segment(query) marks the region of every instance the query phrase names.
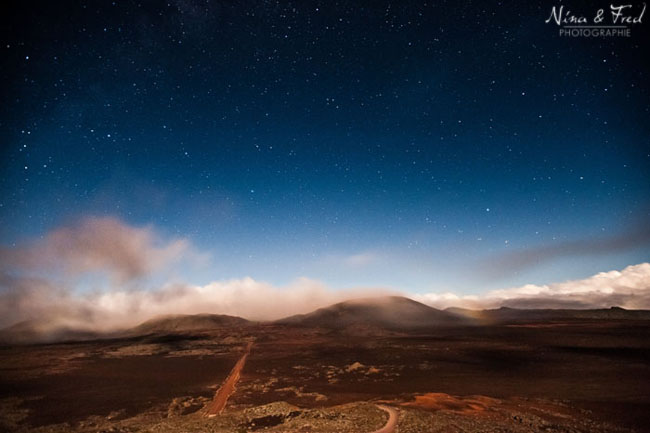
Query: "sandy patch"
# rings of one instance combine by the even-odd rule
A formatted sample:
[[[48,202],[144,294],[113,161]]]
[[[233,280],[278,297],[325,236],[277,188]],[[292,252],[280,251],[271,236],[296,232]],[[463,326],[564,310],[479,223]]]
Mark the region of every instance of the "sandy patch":
[[[483,396],[457,397],[442,393],[428,393],[415,396],[414,401],[409,402],[402,404],[405,406],[416,407],[435,411],[442,410],[465,414],[471,414],[485,411],[501,402],[499,400]]]

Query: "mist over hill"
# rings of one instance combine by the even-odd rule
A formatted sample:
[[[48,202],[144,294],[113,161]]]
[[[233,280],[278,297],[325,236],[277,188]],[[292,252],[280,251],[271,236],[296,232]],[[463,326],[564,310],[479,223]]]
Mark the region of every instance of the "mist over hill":
[[[496,309],[476,310],[452,307],[442,310],[434,308],[406,297],[396,296],[382,296],[380,297],[356,298],[317,309],[309,313],[289,316],[275,321],[251,321],[242,317],[218,314],[180,314],[156,316],[136,326],[119,330],[100,332],[76,323],[50,321],[46,318],[21,322],[0,331],[0,343],[12,344],[50,343],[64,341],[79,341],[106,338],[122,338],[158,334],[179,334],[224,329],[250,328],[256,326],[274,325],[339,330],[345,329],[353,333],[362,333],[367,328],[390,331],[413,331],[424,332],[438,328],[520,323],[537,323],[562,321],[627,320],[650,320],[650,310],[629,310],[618,307],[603,309],[523,309],[504,307]]]
[[[280,324],[332,328],[342,328],[354,325],[366,325],[388,329],[412,329],[442,326],[460,325],[468,321],[464,318],[442,311],[405,297],[393,296],[354,299],[338,303],[319,309],[307,314],[295,315],[275,322]]]
[[[138,335],[150,333],[169,333],[206,330],[224,327],[235,328],[249,325],[251,322],[240,317],[226,315],[210,314],[198,314],[194,315],[170,315],[155,317],[129,330],[128,333]]]

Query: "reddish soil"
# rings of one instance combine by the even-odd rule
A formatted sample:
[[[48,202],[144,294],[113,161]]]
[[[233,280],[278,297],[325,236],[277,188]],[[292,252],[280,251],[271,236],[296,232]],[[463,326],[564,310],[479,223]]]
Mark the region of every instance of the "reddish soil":
[[[113,343],[99,342],[78,344],[60,344],[25,347],[0,348],[0,398],[16,397],[25,401],[20,406],[30,410],[27,423],[33,426],[39,426],[67,422],[74,424],[92,415],[106,416],[117,411],[123,416],[130,416],[153,409],[166,413],[167,407],[174,398],[179,396],[210,397],[214,392],[212,386],[225,378],[237,357],[236,353],[210,356],[195,356],[169,357],[164,354],[115,358],[104,358],[101,354]],[[73,355],[80,355],[62,369],[62,360]]]
[[[413,402],[404,403],[403,406],[417,407],[430,410],[445,410],[465,414],[475,414],[483,411],[500,402],[498,400],[483,396],[457,397],[442,393],[428,393],[420,395],[416,395]]]
[[[270,327],[257,330],[256,350],[247,360],[247,374],[238,384],[239,391],[231,397],[230,404],[245,407],[279,401],[306,407],[332,406],[356,401],[410,399],[415,395],[435,392],[458,396],[483,395],[498,399],[517,397],[565,400],[576,406],[590,410],[596,416],[621,425],[643,429],[650,424],[650,390],[646,384],[650,382],[650,327],[648,322],[592,321],[576,321],[569,326],[555,327],[523,327],[493,326],[439,329],[427,334],[391,334],[360,337],[344,333],[315,329],[299,329]],[[357,362],[365,365],[362,369],[348,370],[349,366]],[[326,399],[316,399],[314,393],[322,394]],[[370,373],[370,367],[378,369],[379,373]],[[291,388],[298,386],[300,394]]]
[[[232,387],[225,386],[216,414],[227,404],[229,409],[247,408],[281,400],[303,408],[330,406],[360,401],[410,402],[432,410],[473,411],[482,417],[490,403],[473,395],[488,396],[508,404],[519,398],[526,403],[538,399],[565,402],[568,408],[585,408],[590,415],[619,426],[649,431],[650,421],[650,323],[641,321],[599,321],[576,322],[560,327],[521,327],[495,326],[435,329],[427,333],[380,333],[358,336],[347,331],[265,325],[201,337],[183,336],[176,340],[155,341],[172,350],[205,350],[206,355],[174,357],[165,353],[105,359],[101,354],[131,343],[103,341],[83,343],[0,348],[0,398],[16,397],[22,400],[21,407],[30,410],[27,423],[35,426],[67,421],[73,423],[92,415],[107,415],[114,411],[124,411],[124,416],[154,410],[167,414],[167,407],[174,398],[184,396],[216,397],[213,385],[232,375]],[[242,360],[241,343],[255,337],[255,349]],[[212,345],[223,346],[212,352]],[[244,361],[246,365],[245,374],[241,375]]]

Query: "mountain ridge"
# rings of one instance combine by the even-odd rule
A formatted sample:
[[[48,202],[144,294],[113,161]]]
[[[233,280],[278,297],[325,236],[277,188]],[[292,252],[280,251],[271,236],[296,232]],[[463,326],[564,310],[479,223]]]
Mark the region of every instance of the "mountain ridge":
[[[600,319],[621,320],[650,320],[650,310],[633,310],[615,306],[608,308],[582,309],[571,309],[561,308],[557,309],[549,308],[531,309],[502,306],[494,309],[475,310],[456,307],[450,307],[444,310],[452,314],[476,320],[479,324],[488,323],[522,322],[529,321],[570,320],[596,320]]]
[[[430,329],[455,326],[473,326],[514,323],[583,320],[650,320],[650,310],[630,310],[619,307],[596,309],[529,309],[506,307],[480,310],[452,307],[440,310],[403,296],[382,296],[351,299],[319,308],[308,313],[294,315],[271,321],[258,322],[231,315],[205,313],[195,314],[175,314],[156,316],[130,328],[107,332],[61,324],[57,325],[55,320],[44,318],[20,322],[0,330],[0,344],[39,344],[69,341],[85,341],[94,339],[138,337],[153,334],[177,334],[228,328],[242,328],[262,324],[302,327],[315,327],[327,329],[345,329],[352,333],[361,333],[374,330],[403,331]]]

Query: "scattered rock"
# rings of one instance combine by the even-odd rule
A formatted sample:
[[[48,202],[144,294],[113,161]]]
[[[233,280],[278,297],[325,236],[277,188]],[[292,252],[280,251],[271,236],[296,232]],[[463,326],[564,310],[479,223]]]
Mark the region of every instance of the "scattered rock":
[[[192,397],[187,396],[183,397],[174,398],[168,407],[167,413],[167,417],[169,418],[186,415],[196,412],[204,407],[209,401],[209,399],[204,397]]]
[[[362,363],[358,362],[354,362],[354,363],[347,366],[346,366],[345,370],[348,372],[351,372],[356,371],[365,367]]]

